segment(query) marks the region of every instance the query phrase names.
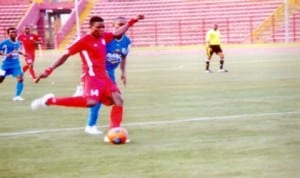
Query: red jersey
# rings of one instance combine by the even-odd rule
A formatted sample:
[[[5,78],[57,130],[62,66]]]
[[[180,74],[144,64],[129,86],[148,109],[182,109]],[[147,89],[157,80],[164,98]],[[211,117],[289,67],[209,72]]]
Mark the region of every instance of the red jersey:
[[[114,37],[112,33],[104,33],[101,38],[96,38],[93,36],[89,34],[83,37],[70,46],[68,50],[71,55],[78,53],[80,53],[82,64],[82,72],[83,76],[86,76],[107,77],[106,68],[106,43],[112,41]]]
[[[30,34],[28,35],[24,33],[22,34],[18,37],[19,42],[20,41],[21,41],[26,53],[34,54],[36,47],[36,41],[40,41],[39,36],[35,34]]]

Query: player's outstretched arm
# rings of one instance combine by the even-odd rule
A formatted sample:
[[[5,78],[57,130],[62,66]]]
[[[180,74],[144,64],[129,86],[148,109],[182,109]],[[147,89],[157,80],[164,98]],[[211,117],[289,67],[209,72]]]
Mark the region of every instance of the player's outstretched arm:
[[[37,83],[41,80],[39,79],[46,78],[53,72],[54,68],[55,69],[61,65],[68,59],[70,55],[69,52],[66,52],[51,65],[47,68],[40,74],[38,76],[35,80],[35,83]]]
[[[129,20],[126,24],[116,30],[113,34],[113,35],[117,37],[123,35],[129,28],[130,27],[134,25],[134,24],[140,20],[142,20],[146,17],[143,15],[139,15],[135,18],[133,18]]]

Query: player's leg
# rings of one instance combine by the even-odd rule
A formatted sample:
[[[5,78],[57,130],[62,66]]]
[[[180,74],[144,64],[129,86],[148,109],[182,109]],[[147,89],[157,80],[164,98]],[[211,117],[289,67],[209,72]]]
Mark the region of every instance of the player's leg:
[[[32,79],[35,79],[36,77],[35,73],[34,66],[33,67],[35,56],[32,54],[28,54],[28,57],[26,59],[26,67],[27,69],[25,70],[29,69],[29,73],[30,73]],[[24,68],[23,66],[23,70],[24,72]]]
[[[224,63],[224,56],[223,52],[219,52],[217,55],[219,56],[220,60],[220,67],[219,68],[220,70],[223,69]]]
[[[96,125],[97,119],[99,115],[99,111],[100,111],[102,105],[101,103],[97,103],[97,104],[89,109],[90,112],[89,113],[88,124],[87,122],[88,126],[92,126]]]
[[[120,127],[122,121],[123,115],[123,99],[121,95],[121,93],[119,89],[116,85],[111,79],[107,78],[105,81],[105,88],[103,88],[101,97],[100,98],[100,102],[108,106],[112,105],[112,107],[110,117],[110,123],[109,128],[116,127]]]
[[[123,100],[119,91],[113,91],[111,95],[113,103],[110,116],[110,120],[109,129],[116,127],[120,127],[123,119]],[[109,142],[109,140],[107,136],[104,137],[104,142]],[[129,137],[128,139],[127,137],[126,143],[129,143],[130,141]],[[104,101],[103,103],[105,103]]]
[[[31,61],[28,59],[30,58],[29,54],[26,53],[25,62],[25,63],[22,68],[24,74],[29,68],[29,62],[27,61]]]
[[[89,114],[86,126],[84,131],[89,134],[95,135],[96,134],[102,134],[102,130],[101,132],[96,126],[96,124],[98,117],[98,113],[101,107],[101,103],[97,103],[97,104],[89,109]],[[72,97],[83,96],[83,86],[82,88],[83,83],[76,87],[76,91],[75,92],[72,96]]]
[[[220,59],[220,63],[219,72],[228,72],[228,70],[224,69],[224,55],[222,51],[220,52],[218,52],[217,55],[218,55]]]
[[[21,97],[21,95],[23,91],[24,86],[23,79],[23,74],[21,70],[21,68],[22,67],[18,66],[16,67],[12,70],[12,74],[17,80],[15,91],[15,96],[13,97],[13,101],[21,101],[25,100]]]
[[[112,107],[110,117],[110,123],[109,128],[118,127],[120,127],[121,123],[123,119],[123,100],[120,93],[120,92],[116,92],[118,91],[112,93],[112,99],[114,103],[114,105]]]
[[[58,98],[53,96],[55,95],[51,94],[48,94],[42,97],[35,100],[31,103],[31,108],[34,110],[42,107],[54,105],[58,106],[73,107],[91,107],[97,104],[99,101],[100,95],[99,97],[100,92],[102,89],[100,84],[104,82],[99,81],[98,82],[96,78],[86,78],[86,80],[84,86],[84,96],[70,97],[66,97]]]
[[[29,70],[29,73],[32,79],[34,80],[36,77],[35,72],[33,68],[33,65],[31,64],[26,64],[23,68],[23,72],[27,72],[25,71]]]
[[[99,130],[96,125],[99,118],[99,114],[102,104],[103,103],[98,103],[98,104],[94,106],[89,109],[89,113],[87,122],[87,126],[85,128],[85,132],[91,134],[102,134],[102,131]],[[107,72],[110,79],[116,84],[115,74],[114,70],[108,70]]]
[[[32,79],[36,79],[36,77],[34,67],[35,66],[31,65],[29,67],[29,72],[31,76]]]
[[[205,64],[206,62],[205,72],[210,73],[211,73],[210,66],[210,61],[212,57],[213,53],[213,52],[212,48],[208,45],[206,48],[207,60],[206,58]]]
[[[86,127],[85,130],[86,133],[93,134],[102,134],[102,131],[99,130],[96,125],[99,114],[98,114],[101,107],[100,98],[99,94],[98,96],[97,94],[98,98],[97,97],[98,101],[97,104],[89,109],[89,114]],[[90,83],[88,87],[88,83],[82,82],[82,86],[85,88],[98,88],[99,93],[102,93],[105,87],[106,80],[98,80],[90,82],[91,84]],[[93,92],[89,91],[84,90],[84,93],[91,93]],[[85,85],[86,83],[87,85]],[[92,86],[94,87],[91,87]]]
[[[12,99],[15,101],[20,101],[24,100],[21,96],[21,95],[23,91],[24,85],[23,80],[23,76],[18,76],[17,79],[16,88],[15,97]]]
[[[96,125],[97,121],[99,117],[99,112],[101,108],[102,103],[97,103],[97,104],[89,109],[89,114],[86,127],[85,126],[85,131],[86,133],[94,135],[95,134],[102,134],[102,131],[99,130]]]
[[[28,70],[29,67],[27,63],[25,62],[24,66],[23,64],[23,69],[22,69],[24,73]]]
[[[120,90],[118,88],[112,80],[108,80],[107,83],[105,90],[103,90],[103,94],[101,98],[100,99],[103,104],[108,105],[112,105],[112,107],[110,117],[110,121],[109,128],[120,127],[123,119],[123,98],[122,98]],[[109,140],[107,136],[104,137],[104,142],[109,142]],[[127,137],[126,143],[129,143],[130,141],[129,137],[128,139]]]
[[[54,94],[48,93],[50,94],[43,95],[45,96],[39,98],[32,101],[31,106],[32,110],[35,110],[43,107],[55,105],[53,106],[77,107],[91,107],[97,104],[98,100],[96,96],[96,98],[92,97],[79,96],[77,97],[55,97]]]

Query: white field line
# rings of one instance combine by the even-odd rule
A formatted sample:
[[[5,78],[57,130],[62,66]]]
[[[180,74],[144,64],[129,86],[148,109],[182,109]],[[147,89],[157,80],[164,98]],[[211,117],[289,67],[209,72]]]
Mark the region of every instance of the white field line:
[[[247,114],[239,115],[220,116],[210,117],[201,117],[185,119],[171,120],[156,121],[136,122],[131,123],[123,124],[123,126],[137,126],[158,125],[173,124],[187,122],[200,121],[221,120],[241,119],[245,119],[253,117],[257,117],[283,115],[300,114],[300,111],[291,111],[289,112],[284,112],[264,113]],[[67,132],[81,130],[83,131],[84,127],[77,127],[73,128],[66,128],[50,129],[34,130],[30,131],[10,132],[6,132],[0,133],[0,137],[19,136],[31,135],[47,133]],[[104,126],[99,126],[102,127],[107,127],[107,125],[102,125]]]

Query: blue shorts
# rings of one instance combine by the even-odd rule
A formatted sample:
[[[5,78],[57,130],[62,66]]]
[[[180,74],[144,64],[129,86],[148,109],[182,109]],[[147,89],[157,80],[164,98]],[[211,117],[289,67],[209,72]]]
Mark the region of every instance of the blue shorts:
[[[21,76],[23,75],[23,73],[20,66],[13,66],[15,67],[3,68],[3,67],[0,69],[2,72],[0,72],[2,74],[0,74],[1,76],[6,76],[11,75],[14,77]],[[4,71],[4,75],[3,75],[3,71]]]
[[[107,70],[107,72],[109,76],[109,77],[116,85],[115,72],[114,70]]]

